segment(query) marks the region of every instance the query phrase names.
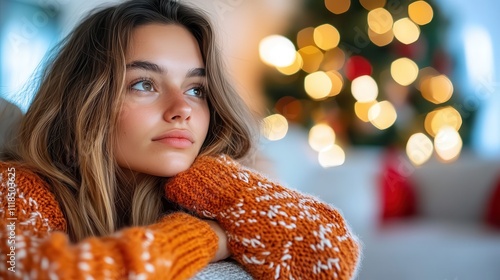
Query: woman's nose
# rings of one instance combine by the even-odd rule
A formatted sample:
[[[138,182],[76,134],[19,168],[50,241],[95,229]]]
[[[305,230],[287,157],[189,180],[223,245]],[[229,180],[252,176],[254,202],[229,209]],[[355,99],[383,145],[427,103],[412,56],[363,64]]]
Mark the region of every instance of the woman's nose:
[[[182,92],[178,91],[169,95],[166,101],[166,108],[164,112],[164,119],[168,122],[189,120],[191,115],[192,109],[191,105],[187,102],[186,98]]]

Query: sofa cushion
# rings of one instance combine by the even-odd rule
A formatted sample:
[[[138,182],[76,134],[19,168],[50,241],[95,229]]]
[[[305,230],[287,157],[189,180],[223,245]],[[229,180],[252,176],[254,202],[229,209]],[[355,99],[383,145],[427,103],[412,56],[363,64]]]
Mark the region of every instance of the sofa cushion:
[[[415,182],[417,197],[419,203],[418,207],[420,216],[434,220],[443,220],[448,221],[480,223],[484,224],[484,216],[486,206],[490,200],[495,180],[498,174],[500,165],[500,160],[491,160],[482,158],[470,151],[464,150],[458,160],[452,164],[448,163],[441,163],[435,159],[431,160],[422,166],[414,169],[411,175],[411,179]]]

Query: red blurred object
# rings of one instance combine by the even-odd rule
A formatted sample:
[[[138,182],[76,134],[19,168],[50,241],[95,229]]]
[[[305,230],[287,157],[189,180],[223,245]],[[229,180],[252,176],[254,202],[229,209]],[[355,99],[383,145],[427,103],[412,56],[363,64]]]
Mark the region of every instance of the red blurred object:
[[[382,204],[381,215],[382,222],[398,218],[404,218],[414,216],[416,213],[416,197],[414,187],[409,178],[410,172],[406,167],[408,163],[400,156],[396,149],[391,149],[386,152],[383,161],[382,173],[380,178],[381,204]]]
[[[500,177],[499,177],[494,188],[491,199],[487,207],[486,217],[486,221],[488,225],[495,227],[500,229]]]
[[[452,62],[450,57],[446,51],[440,48],[434,53],[432,60],[432,64],[435,69],[441,73],[446,74],[447,74],[451,73],[452,69]]]
[[[428,51],[428,44],[427,40],[424,36],[420,36],[420,38],[415,42],[411,44],[404,44],[398,41],[393,42],[391,45],[395,53],[402,57],[406,57],[411,59],[417,62],[424,58]]]
[[[371,75],[372,71],[372,67],[370,62],[365,58],[361,56],[351,56],[347,61],[344,67],[345,74],[347,78],[351,81],[358,77],[365,75]]]

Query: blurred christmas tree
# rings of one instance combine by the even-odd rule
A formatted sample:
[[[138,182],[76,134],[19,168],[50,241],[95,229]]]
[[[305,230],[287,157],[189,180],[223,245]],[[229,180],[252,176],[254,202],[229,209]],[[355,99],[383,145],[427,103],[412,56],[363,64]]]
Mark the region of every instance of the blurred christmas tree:
[[[462,120],[460,113],[461,97],[451,80],[452,60],[445,47],[448,22],[431,1],[387,0],[332,0],[318,1],[306,0],[296,20],[292,23],[288,34],[270,36],[261,42],[260,49],[262,60],[272,66],[265,77],[266,92],[268,96],[270,112],[277,114],[266,119],[268,125],[266,133],[272,134],[273,119],[283,116],[289,122],[298,123],[310,130],[310,143],[318,152],[335,144],[342,147],[353,145],[395,146],[406,149],[411,160],[417,164],[423,163],[435,152],[444,162],[457,158],[464,143],[468,142],[472,117]]]

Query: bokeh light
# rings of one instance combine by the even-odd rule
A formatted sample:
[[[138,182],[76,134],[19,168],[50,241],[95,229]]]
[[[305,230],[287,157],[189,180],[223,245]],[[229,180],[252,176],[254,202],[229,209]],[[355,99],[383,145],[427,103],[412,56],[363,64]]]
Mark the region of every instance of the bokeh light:
[[[288,131],[288,122],[285,117],[279,114],[273,114],[263,119],[262,133],[265,138],[272,141],[276,141],[281,139],[285,137]]]
[[[433,15],[433,10],[429,3],[428,3],[424,1],[415,1],[408,6],[408,12],[410,19],[414,22],[419,25],[423,25],[427,24],[432,21]]]
[[[297,45],[299,49],[308,46],[313,45],[315,44],[314,39],[314,28],[312,27],[308,27],[301,30],[297,33],[297,37],[296,42],[297,40]]]
[[[307,75],[304,80],[304,87],[306,92],[309,96],[315,100],[319,100],[329,96],[332,89],[332,82],[330,78],[326,73],[322,71],[318,71]]]
[[[302,117],[303,111],[303,105],[301,101],[291,96],[285,96],[281,98],[280,98],[275,104],[274,108],[278,113],[282,115],[288,120],[292,121],[299,122]]]
[[[453,161],[458,158],[462,150],[463,142],[458,132],[454,128],[449,126],[444,126],[446,127],[441,128],[437,134],[434,140],[434,144],[436,152],[438,158],[445,162],[449,162]]]
[[[414,82],[418,76],[419,72],[419,68],[415,62],[408,58],[404,57],[405,58],[400,58],[392,62],[390,70],[392,78],[399,84],[405,86],[407,86]]]
[[[335,144],[335,140],[336,136],[334,131],[329,125],[325,124],[317,124],[311,128],[309,132],[308,140],[309,144],[313,150],[319,152],[326,149],[331,147]]]
[[[425,118],[424,125],[426,132],[431,136],[435,137],[440,130],[444,127],[451,127],[457,131],[459,130],[462,124],[462,119],[460,113],[454,108],[450,106],[439,108],[427,114]]]
[[[344,69],[345,74],[347,79],[351,80],[351,81],[358,77],[365,75],[371,75],[372,71],[372,67],[370,61],[369,61],[365,58],[364,57],[359,55],[354,55],[356,56],[351,56],[346,62]]]
[[[439,72],[435,69],[432,67],[425,67],[421,69],[420,68],[418,77],[417,82],[415,85],[417,89],[421,91],[422,83],[428,78],[433,77],[439,75]]]
[[[307,46],[298,50],[299,53],[302,58],[303,62],[302,68],[305,72],[310,73],[317,71],[322,62],[324,55],[323,57],[323,53],[321,50],[314,46]]]
[[[422,79],[421,84],[421,93],[424,98],[429,101],[435,104],[439,104],[443,103],[447,101],[452,97],[454,88],[452,83],[450,79],[445,75],[438,75],[434,76],[428,76]]]
[[[323,61],[321,65],[321,69],[325,71],[334,70],[339,70],[344,66],[345,60],[345,54],[343,50],[337,47],[337,48],[332,49],[324,53],[324,57]]]
[[[399,41],[404,44],[410,44],[418,40],[418,39],[420,35],[420,30],[419,26],[414,23],[411,19],[405,17],[405,18],[400,19],[395,22],[393,28],[394,35],[398,41]]]
[[[291,41],[287,38],[283,36],[279,35],[270,35],[261,40],[259,46],[259,53],[261,58],[266,64],[278,67],[283,67],[291,65],[296,59],[296,52],[295,47]]]
[[[386,0],[359,0],[360,4],[367,10],[369,11],[374,9],[384,7],[386,3]]]
[[[374,32],[378,34],[384,34],[390,30],[393,26],[393,20],[392,16],[389,11],[383,8],[377,8],[375,9],[370,11],[368,14],[367,20],[369,28]]]
[[[302,58],[298,52],[296,52],[296,57],[294,61],[291,65],[283,67],[278,67],[277,65],[276,69],[280,72],[285,75],[292,75],[296,73],[301,69],[303,65],[303,61]]]
[[[334,144],[334,145],[327,149],[323,150],[318,153],[318,160],[320,164],[323,168],[338,166],[342,165],[345,161],[345,153],[343,149],[339,146]]]
[[[395,109],[393,105],[388,101],[382,101],[377,103],[370,107],[368,114],[369,119],[372,124],[378,129],[383,130],[388,128],[393,125],[397,118],[397,114]]]
[[[378,93],[378,87],[376,82],[371,76],[365,75],[357,78],[352,81],[351,86],[351,91],[353,96],[357,101],[362,102],[370,102],[376,100]]]
[[[350,7],[351,1],[349,0],[325,0],[325,7],[331,12],[335,14],[341,14],[348,11]]]
[[[416,133],[411,135],[407,143],[406,148],[406,153],[408,157],[413,164],[418,166],[423,164],[430,159],[433,153],[434,149],[432,141],[429,137],[422,133]]]
[[[361,120],[364,122],[369,122],[369,119],[368,114],[369,110],[373,105],[377,104],[377,101],[372,101],[370,102],[355,102],[354,107],[356,116]]]
[[[316,45],[320,48],[324,50],[329,50],[334,48],[337,47],[340,41],[340,35],[338,30],[333,26],[329,24],[324,24],[315,28],[313,36],[314,36],[314,41]]]
[[[380,47],[385,46],[389,44],[393,41],[394,37],[394,35],[392,29],[391,29],[387,32],[383,34],[379,34],[373,31],[372,29],[368,28],[368,36],[372,43]]]
[[[331,81],[331,88],[330,92],[328,96],[330,97],[338,95],[341,91],[343,87],[344,83],[342,75],[338,72],[334,70],[326,72]]]

